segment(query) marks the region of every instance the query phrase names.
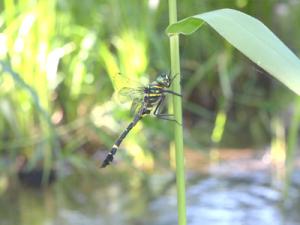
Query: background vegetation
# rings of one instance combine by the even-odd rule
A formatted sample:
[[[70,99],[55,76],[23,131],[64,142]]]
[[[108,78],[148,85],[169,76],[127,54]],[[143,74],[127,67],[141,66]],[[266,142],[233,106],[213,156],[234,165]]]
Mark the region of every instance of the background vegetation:
[[[0,60],[1,64],[0,89],[0,166],[2,173],[17,171],[21,168],[43,168],[49,169],[68,163],[76,167],[83,168],[98,164],[117,136],[130,120],[127,108],[112,101],[113,87],[110,76],[119,72],[135,80],[154,79],[160,71],[170,71],[169,56],[169,45],[165,30],[168,24],[168,10],[167,1],[147,1],[133,0],[129,1],[105,0],[70,1],[56,0],[5,0],[0,3]],[[261,148],[270,144],[272,140],[280,140],[285,143],[285,131],[289,128],[296,100],[295,94],[258,68],[207,27],[190,37],[181,37],[180,45],[183,100],[185,145],[197,151],[218,147],[244,147]],[[262,1],[241,0],[229,1],[192,0],[187,2],[178,1],[178,19],[199,13],[225,7],[238,9],[261,20],[298,55],[300,50],[299,31],[296,27],[299,20],[300,11],[299,2],[274,0]],[[166,156],[167,142],[172,136],[172,125],[146,117],[131,133],[123,146],[128,151],[120,151],[118,157],[136,167],[152,170],[154,164],[167,165]]]

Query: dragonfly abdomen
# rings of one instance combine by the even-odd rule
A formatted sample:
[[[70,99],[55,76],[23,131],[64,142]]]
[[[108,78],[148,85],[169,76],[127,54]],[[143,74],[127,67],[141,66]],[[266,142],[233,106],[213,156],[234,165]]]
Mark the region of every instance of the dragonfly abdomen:
[[[124,139],[130,131],[137,123],[142,117],[142,112],[145,109],[141,108],[142,111],[136,115],[134,119],[121,134],[118,138],[110,151],[103,162],[101,166],[103,168],[110,164],[113,160],[114,156],[116,153],[120,145]]]

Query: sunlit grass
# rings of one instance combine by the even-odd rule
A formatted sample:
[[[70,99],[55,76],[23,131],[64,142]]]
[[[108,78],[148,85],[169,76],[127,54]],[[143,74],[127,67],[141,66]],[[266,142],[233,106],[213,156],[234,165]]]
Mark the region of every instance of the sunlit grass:
[[[2,62],[10,60],[9,64],[6,65],[10,71],[6,71],[6,76],[12,76],[15,85],[9,90],[10,97],[8,105],[18,109],[10,120],[14,120],[17,125],[17,136],[11,136],[11,138],[26,138],[30,139],[37,134],[42,134],[39,141],[29,147],[24,147],[18,150],[26,149],[24,152],[30,160],[35,154],[36,161],[43,160],[44,167],[48,169],[52,167],[53,149],[57,147],[55,143],[55,134],[50,119],[49,121],[51,104],[50,102],[51,92],[48,85],[46,68],[48,56],[51,51],[51,45],[55,29],[55,9],[56,1],[41,1],[35,4],[30,4],[19,11],[20,7],[25,6],[27,1],[19,1],[15,3],[11,1],[5,1],[5,27],[1,35],[6,41],[6,47],[2,47]]]

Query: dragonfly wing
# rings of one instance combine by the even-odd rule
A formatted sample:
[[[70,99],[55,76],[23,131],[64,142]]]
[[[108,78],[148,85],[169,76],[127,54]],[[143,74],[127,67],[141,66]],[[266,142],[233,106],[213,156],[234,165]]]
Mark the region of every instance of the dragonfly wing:
[[[116,91],[118,91],[125,87],[130,87],[135,88],[145,86],[140,82],[130,78],[129,77],[124,75],[120,73],[116,73],[118,74],[111,75],[110,77],[112,81],[114,87]]]
[[[130,115],[135,115],[135,114],[142,106],[142,101],[139,99],[134,99],[132,102],[131,108],[130,111]]]
[[[127,101],[142,101],[144,95],[143,88],[139,88],[135,89],[133,88],[125,87],[123,88],[117,92],[117,98],[120,103],[123,103]]]

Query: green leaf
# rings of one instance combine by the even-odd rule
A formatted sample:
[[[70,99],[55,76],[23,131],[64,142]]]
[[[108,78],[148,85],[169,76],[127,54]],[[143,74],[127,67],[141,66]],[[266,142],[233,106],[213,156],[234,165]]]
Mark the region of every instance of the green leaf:
[[[300,61],[290,49],[284,45],[282,41],[274,35],[274,33],[258,20],[250,16],[236,10],[230,9],[221,9],[189,17],[169,26],[166,31],[169,35],[178,34],[178,33],[187,35],[191,34],[201,27],[204,22],[208,24],[224,38],[235,47],[255,63],[280,81],[300,96]]]

